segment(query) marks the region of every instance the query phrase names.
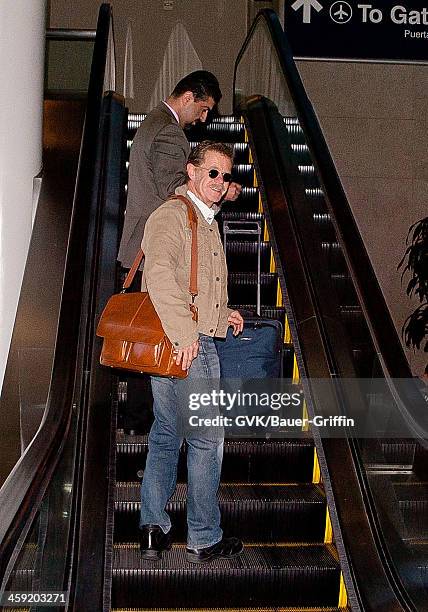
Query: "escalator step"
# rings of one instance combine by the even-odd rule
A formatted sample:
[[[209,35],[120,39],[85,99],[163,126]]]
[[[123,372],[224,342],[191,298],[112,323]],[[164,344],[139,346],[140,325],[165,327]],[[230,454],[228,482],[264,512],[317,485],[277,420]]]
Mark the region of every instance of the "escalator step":
[[[250,151],[249,144],[244,142],[237,142],[233,143],[234,163],[239,164],[247,164],[251,162],[249,160],[250,156]]]
[[[308,165],[312,164],[312,160],[307,144],[303,143],[298,143],[300,144],[294,143],[296,144],[291,144],[291,150],[292,148],[294,162],[298,164],[304,164]]]
[[[243,554],[235,559],[217,559],[208,564],[200,566],[187,562],[184,547],[175,546],[156,562],[148,562],[142,559],[137,545],[114,545],[112,599],[113,606],[128,606],[145,605],[168,606],[172,600],[177,607],[189,605],[196,606],[270,606],[274,605],[289,606],[334,606],[338,600],[340,567],[330,547],[321,545],[295,545],[258,546],[245,546]],[[234,589],[229,588],[232,580]]]
[[[222,212],[221,215],[222,220],[240,221],[241,220],[246,221],[248,220],[253,221],[264,221],[264,214],[257,212],[243,212],[239,210],[232,211]],[[258,193],[257,188],[246,188],[249,190],[253,189],[253,195]],[[245,188],[242,190],[245,191]]]
[[[38,561],[39,547],[35,544],[27,544],[22,547],[18,560],[15,565],[15,568],[12,572],[7,585],[7,591],[17,591],[32,592],[33,590],[34,579],[36,578],[36,569]]]
[[[138,128],[146,117],[148,113],[129,113],[128,116],[127,131],[127,135],[128,139],[132,140]]]
[[[399,503],[399,507],[403,517],[407,530],[407,534],[409,538],[424,539],[428,539],[428,483],[415,482],[410,482],[396,483],[394,487]]]
[[[305,438],[276,440],[252,439],[226,439],[224,445],[224,455],[222,469],[222,482],[277,482],[310,483],[312,479],[314,450],[312,437]],[[141,477],[144,469],[147,450],[147,436],[127,436],[119,430],[117,436],[117,480],[122,481],[134,481]],[[185,481],[187,473],[185,451],[180,452],[178,475],[179,480]]]
[[[235,119],[227,122],[215,120],[203,126],[201,123],[199,127],[205,127],[208,138],[212,140],[216,140],[222,142],[227,142],[231,143],[240,142],[244,142],[245,138],[245,125]]]
[[[313,190],[320,187],[318,178],[316,174],[312,165],[308,164],[301,164],[297,167],[299,168],[299,173],[303,181],[303,186],[304,184],[305,191],[309,189]]]
[[[245,241],[234,239],[228,239],[227,246],[228,246],[227,251],[232,255],[243,255],[247,256],[257,254],[258,250],[258,246],[257,242],[254,238],[250,241]],[[269,250],[270,243],[262,240],[260,245],[262,253]]]
[[[293,344],[288,343],[284,344],[283,351],[283,378],[288,379],[292,379],[293,377],[294,367],[295,353]]]
[[[232,172],[233,179],[240,184],[246,187],[254,187],[254,168],[252,164],[234,164]]]
[[[205,124],[199,123],[185,131],[190,142],[199,142],[206,139],[211,140],[228,143],[245,142],[245,129],[244,124],[234,119],[228,122],[215,120]]]
[[[340,308],[340,312],[341,316],[344,320],[348,319],[350,320],[359,319],[362,315],[362,309],[360,305],[355,305],[351,306],[341,306]]]
[[[315,168],[311,160],[309,160],[309,163],[298,163],[297,166],[298,171],[303,181],[306,190],[309,188],[312,189],[320,187],[318,178],[316,173]]]
[[[377,359],[376,355],[371,347],[362,345],[361,342],[359,347],[353,347],[352,349],[353,363],[356,371],[357,377],[362,378],[370,378],[373,376],[374,368]]]
[[[415,441],[406,439],[403,440],[397,439],[391,440],[382,440],[381,442],[383,454],[383,460],[386,465],[395,465],[404,468],[410,469],[413,465],[415,454],[416,445]]]
[[[217,117],[205,124],[200,123],[186,131],[189,141],[196,142],[206,139],[232,143],[239,142],[244,142],[244,136],[245,130],[244,125],[232,116]],[[129,113],[128,118],[128,138],[132,140],[138,128],[147,115],[146,113]]]
[[[262,306],[261,309],[261,317],[265,318],[269,318],[281,321],[284,325],[285,311],[285,307],[272,307]],[[241,304],[237,305],[233,304],[235,305],[230,305],[230,308],[235,309],[242,311],[246,311],[251,312],[251,316],[256,316],[254,305],[246,304]]]
[[[227,241],[227,263],[229,273],[235,272],[246,271],[251,272],[257,269],[258,242],[254,240],[231,240],[230,237]],[[261,271],[269,272],[271,249],[270,242],[262,241],[260,245],[260,253]]]
[[[242,142],[233,142],[234,164],[249,164],[249,147],[248,143]],[[199,142],[195,141],[189,143],[192,150]]]
[[[233,533],[246,541],[253,542],[297,541],[318,542],[323,540],[325,525],[325,496],[317,485],[263,485],[221,484],[218,495],[222,518],[222,524],[226,533]],[[131,542],[135,540],[140,508],[140,482],[121,482],[116,485],[115,518],[115,539],[119,542]],[[186,498],[187,486],[181,482],[165,508],[171,517],[176,541],[185,541],[186,528]]]
[[[298,169],[301,175],[306,176],[311,176],[315,174],[315,169],[314,164],[310,163],[308,164],[298,164]]]
[[[238,210],[241,215],[258,213],[259,201],[258,188],[252,186],[244,185],[241,193],[238,199],[230,202],[226,201],[221,205],[221,212],[216,216],[217,220],[222,219],[224,214],[234,213]]]
[[[313,215],[319,215],[321,219],[323,215],[329,215],[328,210],[322,190],[319,185],[312,186],[306,185],[305,188],[305,196],[308,207],[312,211]]]
[[[228,287],[229,301],[232,303],[238,303],[243,302],[256,304],[257,294],[257,273],[233,272],[228,277]],[[274,306],[276,302],[277,292],[277,273],[261,273],[261,304]]]
[[[317,209],[319,210],[314,210],[314,206],[312,204],[311,208],[313,213],[312,215],[315,228],[316,234],[318,238],[321,242],[332,243],[337,242],[337,238],[329,213],[325,212],[323,208]]]
[[[369,333],[364,315],[360,306],[342,306],[340,309],[340,315],[350,339],[351,343],[354,348],[360,347],[363,348],[367,343],[366,339]]]
[[[334,237],[334,241],[327,241],[325,240],[321,242],[321,249],[325,257],[328,269],[332,274],[344,274],[347,272],[347,268],[344,256],[341,247]]]
[[[347,306],[358,307],[359,303],[356,295],[353,282],[348,272],[344,272],[336,273],[334,272],[329,275],[335,288],[338,298],[340,306]]]
[[[314,222],[320,225],[331,225],[331,217],[329,213],[315,213],[314,212],[313,217]]]
[[[183,608],[158,608],[160,607],[152,608],[118,608],[112,609],[112,612],[351,612],[350,608],[342,608],[320,607],[305,607],[299,606],[298,608],[294,607],[258,607],[232,608],[228,606],[227,608],[210,607],[208,608],[191,608],[187,607]],[[9,612],[27,612],[20,609],[16,611],[12,610]]]
[[[293,144],[306,144],[306,142],[304,134],[302,129],[299,124],[297,124],[289,123],[288,125],[286,121],[286,128],[291,140]]]
[[[319,186],[315,188],[306,188],[305,191],[306,198],[310,201],[315,201],[324,202],[324,194],[321,188]],[[325,204],[323,208],[326,208]]]
[[[422,580],[428,593],[428,540],[423,541],[417,542],[412,543],[411,547],[414,557],[417,561],[417,567],[421,574]]]

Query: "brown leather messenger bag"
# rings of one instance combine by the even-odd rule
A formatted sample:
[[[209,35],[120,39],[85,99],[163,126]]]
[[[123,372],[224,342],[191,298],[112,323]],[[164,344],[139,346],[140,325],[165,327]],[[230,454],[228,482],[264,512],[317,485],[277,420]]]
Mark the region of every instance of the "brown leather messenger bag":
[[[126,293],[132,282],[144,256],[144,252],[140,249],[124,281],[122,291],[111,296],[101,315],[96,334],[104,339],[99,363],[106,366],[159,376],[183,378],[187,377],[187,371],[176,364],[174,358],[176,350],[165,333],[158,315],[147,292],[138,292]],[[190,201],[183,196],[174,195],[174,199],[179,199],[186,204],[189,224],[192,232],[190,277],[189,290],[191,297],[189,308],[192,313],[192,318],[197,322],[197,308],[193,303],[198,292],[197,287],[198,254],[197,239],[197,215]]]

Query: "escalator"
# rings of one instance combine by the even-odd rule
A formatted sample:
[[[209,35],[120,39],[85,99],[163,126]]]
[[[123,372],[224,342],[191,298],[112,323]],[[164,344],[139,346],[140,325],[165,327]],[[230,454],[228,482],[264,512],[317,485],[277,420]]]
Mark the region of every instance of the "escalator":
[[[185,521],[185,447],[181,451],[178,488],[168,506],[177,529],[173,550],[153,565],[140,559],[136,534],[139,506],[139,485],[147,449],[147,436],[126,436],[115,424],[126,394],[124,382],[98,366],[99,343],[93,344],[94,323],[119,277],[115,261],[124,202],[126,140],[130,141],[142,116],[130,116],[130,132],[125,136],[126,110],[117,95],[99,98],[99,117],[92,117],[93,145],[85,170],[90,208],[81,230],[73,237],[82,250],[74,290],[81,285],[79,340],[73,361],[77,368],[70,376],[76,380],[74,391],[53,397],[65,414],[68,403],[72,429],[63,428],[64,450],[50,443],[50,451],[28,477],[28,488],[0,542],[2,585],[8,590],[54,589],[68,592],[69,609],[78,610],[306,610],[426,610],[428,570],[426,508],[426,419],[420,419],[418,395],[392,384],[382,386],[382,401],[399,406],[399,431],[390,426],[385,436],[356,438],[348,431],[338,438],[324,437],[316,427],[293,438],[227,439],[219,494],[225,530],[244,539],[244,556],[231,560],[218,560],[200,569],[184,561]],[[381,301],[373,311],[369,298],[376,289],[368,269],[358,269],[353,252],[364,262],[358,232],[346,216],[346,202],[334,182],[335,171],[319,162],[330,158],[319,142],[319,132],[273,12],[263,11],[257,18],[236,63],[235,86],[237,117],[222,118],[188,135],[192,143],[205,137],[233,142],[237,156],[234,176],[245,185],[240,203],[223,207],[221,222],[254,220],[262,224],[262,315],[282,320],[285,329],[284,374],[305,389],[307,414],[352,414],[355,403],[367,414],[367,397],[359,385],[348,387],[346,381],[408,378]],[[255,248],[250,239],[232,241],[230,252],[230,302],[245,310],[255,310]],[[328,387],[328,406],[312,380],[339,380],[338,386]],[[52,466],[54,452],[58,454],[59,464]]]

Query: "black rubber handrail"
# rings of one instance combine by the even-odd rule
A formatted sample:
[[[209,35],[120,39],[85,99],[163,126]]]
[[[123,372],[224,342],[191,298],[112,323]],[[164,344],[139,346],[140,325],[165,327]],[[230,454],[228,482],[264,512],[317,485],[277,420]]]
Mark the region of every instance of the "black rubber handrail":
[[[428,448],[428,416],[425,403],[415,387],[408,386],[399,388],[394,385],[393,379],[413,379],[412,374],[397,332],[345,193],[312,105],[308,97],[295,64],[289,43],[275,12],[270,9],[262,9],[255,19],[235,62],[233,87],[235,112],[237,113],[235,91],[237,69],[255,30],[262,19],[268,28],[289,90],[313,160],[331,217],[361,305],[372,339],[376,352],[398,407],[409,428],[409,436],[416,438],[423,447]]]
[[[113,551],[113,535],[114,479],[109,458],[115,447],[116,426],[114,404],[114,392],[115,380],[111,370],[100,366],[101,339],[95,337],[96,324],[108,299],[116,290],[118,264],[116,260],[125,200],[125,176],[127,110],[122,97],[109,91],[104,98],[102,124],[100,128],[99,151],[94,170],[97,186],[92,198],[96,201],[97,216],[88,246],[92,244],[90,275],[91,298],[87,313],[88,317],[85,362],[86,381],[82,392],[85,396],[78,445],[80,458],[75,479],[77,492],[72,511],[74,525],[72,546],[74,562],[69,583],[69,609],[110,610],[111,586],[111,567]],[[101,529],[94,529],[92,525],[101,525]]]
[[[75,400],[75,382],[85,376],[77,365],[80,361],[78,356],[82,311],[82,300],[85,271],[84,265],[88,224],[91,212],[88,203],[91,199],[91,176],[98,143],[97,137],[103,93],[112,11],[110,4],[103,4],[100,8],[89,83],[86,114],[79,164],[66,263],[52,375],[45,414],[40,428],[33,440],[19,460],[0,490],[0,511],[2,518],[0,525],[0,579],[4,579],[9,570],[18,539],[22,539],[23,530],[27,529],[36,513],[60,457],[67,435]]]

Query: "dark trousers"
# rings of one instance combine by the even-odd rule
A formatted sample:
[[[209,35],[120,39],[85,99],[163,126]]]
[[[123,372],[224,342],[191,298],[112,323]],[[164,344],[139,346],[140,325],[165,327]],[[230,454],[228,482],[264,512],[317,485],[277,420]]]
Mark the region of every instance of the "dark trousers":
[[[123,428],[127,430],[136,430],[142,432],[148,432],[153,421],[153,400],[149,375],[129,372],[121,374],[120,380],[126,383],[127,387],[126,400],[120,404],[119,415]],[[134,279],[129,291],[141,291],[141,271],[137,271]],[[121,282],[122,284],[128,271],[123,269],[121,276]]]

